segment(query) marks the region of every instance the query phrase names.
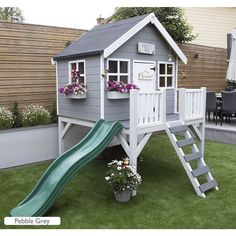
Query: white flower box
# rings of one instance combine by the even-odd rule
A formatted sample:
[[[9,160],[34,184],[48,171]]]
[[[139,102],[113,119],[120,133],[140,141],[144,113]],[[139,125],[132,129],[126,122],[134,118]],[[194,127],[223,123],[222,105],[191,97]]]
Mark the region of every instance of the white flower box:
[[[76,94],[78,95],[75,94],[67,95],[68,98],[75,99],[85,99],[87,97],[87,93],[82,93],[84,94]]]
[[[122,93],[115,91],[107,91],[107,99],[112,99],[110,100],[119,99],[128,99],[129,97],[129,93]]]

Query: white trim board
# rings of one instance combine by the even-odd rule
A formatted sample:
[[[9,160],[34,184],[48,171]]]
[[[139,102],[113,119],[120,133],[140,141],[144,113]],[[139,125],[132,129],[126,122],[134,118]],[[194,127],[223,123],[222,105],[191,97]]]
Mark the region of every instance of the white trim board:
[[[103,119],[104,119],[105,113],[105,107],[104,103],[105,93],[104,95],[105,91],[105,79],[102,75],[104,72],[104,57],[102,53],[100,56],[100,118]]]
[[[175,42],[156,17],[154,13],[151,13],[141,21],[138,23],[128,31],[115,41],[104,50],[104,58],[106,58],[119,48],[122,45],[138,32],[147,25],[147,24],[152,23],[166,40],[178,56],[183,62],[185,64],[187,64],[187,58],[182,51]]]

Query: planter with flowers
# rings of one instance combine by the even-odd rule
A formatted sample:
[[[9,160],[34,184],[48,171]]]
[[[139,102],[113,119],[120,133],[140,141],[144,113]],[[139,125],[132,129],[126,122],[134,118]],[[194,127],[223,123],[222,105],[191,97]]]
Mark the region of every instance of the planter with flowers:
[[[114,81],[109,81],[107,84],[107,98],[110,99],[128,99],[129,97],[129,91],[132,89],[140,89],[134,84],[130,83],[126,84],[121,81],[120,82]]]
[[[58,89],[59,93],[66,95],[68,98],[77,99],[85,99],[87,94],[87,89],[85,84],[84,83],[80,83],[78,82],[80,77],[79,71],[73,70],[71,73],[71,77],[72,83],[65,84],[64,87],[62,87]]]
[[[121,161],[114,160],[110,163],[108,163],[108,167],[109,169],[107,173],[105,178],[108,183],[112,186],[114,194],[116,200],[120,202],[128,202],[130,199],[132,194],[132,190],[137,190],[138,187],[141,183],[141,176],[137,173],[135,168],[134,167],[129,165],[129,163],[128,158]]]

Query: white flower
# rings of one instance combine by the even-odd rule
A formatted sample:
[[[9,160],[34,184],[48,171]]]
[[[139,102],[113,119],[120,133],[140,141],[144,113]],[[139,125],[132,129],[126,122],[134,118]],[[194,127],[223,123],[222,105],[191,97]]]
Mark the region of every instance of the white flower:
[[[122,169],[119,165],[117,168],[118,172],[119,171]]]
[[[106,179],[105,180],[107,181],[111,178],[108,176],[104,178]]]
[[[123,161],[119,161],[118,160],[117,165],[121,166],[123,163]]]

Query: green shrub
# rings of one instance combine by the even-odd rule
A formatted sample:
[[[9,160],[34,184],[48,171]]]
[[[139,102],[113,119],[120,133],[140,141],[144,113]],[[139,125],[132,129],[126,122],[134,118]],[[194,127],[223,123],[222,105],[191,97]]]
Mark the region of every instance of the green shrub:
[[[58,123],[57,110],[56,98],[55,100],[54,98],[51,111],[52,123]]]
[[[50,114],[43,106],[35,105],[28,105],[30,106],[26,106],[22,112],[22,125],[26,127],[30,126],[41,125],[45,125],[51,123],[51,118]]]
[[[12,112],[13,114],[14,122],[14,126],[15,128],[20,127],[22,126],[21,121],[21,115],[18,110],[18,102],[15,101],[13,104]]]
[[[11,128],[13,127],[14,122],[13,113],[6,108],[4,107],[0,107],[0,129]]]

